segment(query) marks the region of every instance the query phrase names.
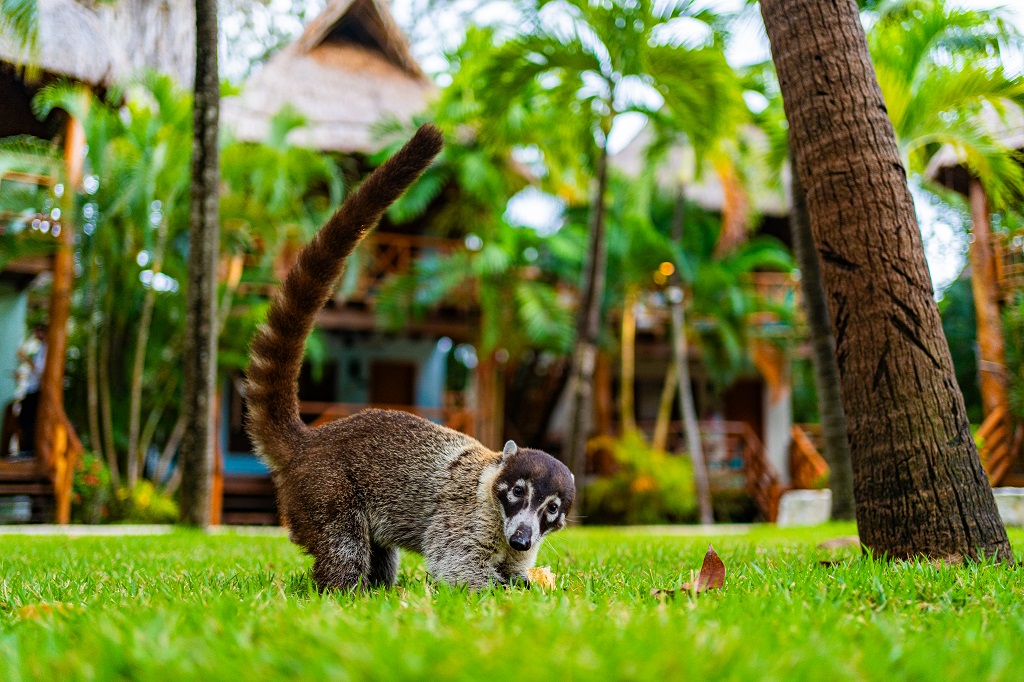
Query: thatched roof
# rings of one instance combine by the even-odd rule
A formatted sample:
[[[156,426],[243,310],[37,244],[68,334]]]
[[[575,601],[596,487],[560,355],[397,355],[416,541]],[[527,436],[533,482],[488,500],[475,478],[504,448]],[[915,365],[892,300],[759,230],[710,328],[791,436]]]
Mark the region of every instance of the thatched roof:
[[[20,47],[19,42],[11,35],[0,31],[0,61],[20,68],[29,65],[51,74],[68,77],[92,85],[109,85],[123,70],[123,60],[114,43],[105,32],[99,18],[90,10],[71,0],[38,0],[39,14],[39,25],[35,51]]]
[[[931,159],[925,171],[925,177],[946,187],[964,195],[968,194],[971,175],[965,165],[962,156],[951,145],[945,145]],[[982,120],[985,126],[999,142],[1011,149],[1024,151],[1024,112],[1018,109],[1008,111],[1004,117],[991,109],[985,109],[982,114]]]
[[[307,125],[290,133],[289,140],[295,144],[327,151],[372,152],[376,147],[371,127],[385,116],[407,119],[422,110],[434,89],[411,55],[407,40],[396,25],[384,0],[331,0],[326,9],[307,26],[302,36],[270,59],[259,72],[249,79],[238,97],[226,99],[223,104],[223,120],[239,140],[262,141],[268,135],[270,119],[286,105],[294,106],[306,119]]]
[[[767,178],[756,177],[751,179],[751,208],[759,214],[780,217],[787,216],[789,212],[788,197],[788,171],[783,173],[783,187],[778,187]],[[722,212],[726,201],[725,189],[715,173],[708,169],[703,173],[700,181],[688,183],[685,190],[687,198],[708,211]],[[611,158],[612,165],[633,178],[641,173],[646,162],[646,151],[652,140],[652,133],[646,126],[628,145]],[[676,185],[675,170],[679,167],[688,151],[679,145],[670,151],[667,159],[657,171],[658,185],[668,188]],[[752,128],[745,131],[753,144],[759,143],[768,144],[760,130]]]

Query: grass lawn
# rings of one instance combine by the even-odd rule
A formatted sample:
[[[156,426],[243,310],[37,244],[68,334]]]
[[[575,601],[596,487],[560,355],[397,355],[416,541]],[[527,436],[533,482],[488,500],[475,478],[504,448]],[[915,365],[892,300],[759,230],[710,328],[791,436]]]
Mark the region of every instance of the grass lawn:
[[[745,535],[710,538],[728,567],[725,589],[695,597],[683,593],[664,603],[650,596],[651,588],[678,586],[700,563],[709,539],[605,529],[574,529],[549,538],[539,560],[558,573],[559,590],[493,590],[475,594],[427,583],[419,558],[404,557],[399,588],[368,595],[318,596],[306,576],[310,561],[282,537],[208,536],[186,532],[154,537],[0,537],[0,680],[155,679],[161,680],[380,679],[454,679],[663,680],[1024,679],[1024,568],[885,565],[860,558],[854,549],[818,550],[819,541],[854,532],[852,525],[835,525],[809,530],[756,529]],[[1011,534],[1019,561],[1024,560],[1024,532]]]

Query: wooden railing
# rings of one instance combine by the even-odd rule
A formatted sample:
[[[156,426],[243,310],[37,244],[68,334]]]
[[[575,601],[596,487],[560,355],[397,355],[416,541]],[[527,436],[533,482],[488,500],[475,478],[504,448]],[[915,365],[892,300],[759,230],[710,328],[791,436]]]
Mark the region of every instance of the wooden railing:
[[[51,188],[56,184],[57,180],[56,175],[30,173],[26,173],[17,171],[5,171],[0,174],[0,194],[4,191],[4,184],[11,183],[22,185],[29,185],[41,188]],[[17,212],[7,211],[0,211],[0,223],[6,222],[15,218],[19,215]],[[36,218],[47,219],[41,214],[37,214]],[[0,224],[0,234],[3,232],[3,225]]]
[[[765,519],[774,523],[777,516],[779,498],[786,488],[781,482],[779,474],[767,457],[763,443],[748,423],[740,421],[704,421],[699,424],[702,443],[712,486],[721,489],[743,487],[752,498]],[[682,422],[674,421],[669,426],[669,450],[685,450]],[[640,428],[649,433],[653,430],[653,422],[640,422]]]
[[[810,489],[819,488],[829,471],[828,465],[820,453],[821,447],[821,426],[816,424],[794,424],[792,428],[792,437],[790,451],[790,459],[792,486],[798,489]]]
[[[474,437],[478,434],[479,427],[476,410],[464,407],[423,407],[404,405],[391,405],[302,401],[299,406],[301,416],[309,421],[311,427],[315,428],[332,421],[350,416],[369,408],[397,410],[411,413]]]
[[[358,247],[358,252],[353,258],[353,264],[358,261],[359,273],[358,284],[349,296],[349,300],[364,301],[371,300],[389,275],[407,273],[418,259],[431,255],[449,255],[463,248],[462,242],[458,240],[416,235],[408,235],[374,231],[365,237]],[[242,290],[259,290],[269,293],[283,280],[296,261],[302,244],[289,243],[281,250],[272,267],[274,281],[258,282],[246,282],[241,285]],[[250,254],[246,259],[246,266],[257,267],[260,261],[259,254]]]
[[[361,268],[359,284],[355,296],[372,296],[380,287],[388,276],[395,274],[404,274],[409,272],[415,261],[426,256],[435,255],[449,255],[461,249],[462,243],[456,240],[414,235],[406,235],[381,232],[373,232],[360,245],[360,254],[368,258],[368,262]]]

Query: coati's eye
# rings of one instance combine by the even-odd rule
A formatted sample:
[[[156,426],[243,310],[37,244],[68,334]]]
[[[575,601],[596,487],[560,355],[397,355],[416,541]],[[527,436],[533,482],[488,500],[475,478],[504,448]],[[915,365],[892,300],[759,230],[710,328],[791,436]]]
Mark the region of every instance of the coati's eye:
[[[549,504],[547,508],[548,513],[553,514],[557,512],[559,507],[558,503],[554,503]]]
[[[517,496],[522,496],[525,492],[523,487],[519,485],[517,485],[512,489],[512,493]]]

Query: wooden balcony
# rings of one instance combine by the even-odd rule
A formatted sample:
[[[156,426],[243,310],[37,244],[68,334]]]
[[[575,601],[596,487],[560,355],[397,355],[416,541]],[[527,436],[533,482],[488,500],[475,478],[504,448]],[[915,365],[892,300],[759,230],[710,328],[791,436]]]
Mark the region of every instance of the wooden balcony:
[[[361,264],[359,284],[350,298],[357,299],[372,298],[389,276],[408,273],[416,261],[422,258],[433,256],[448,256],[464,248],[462,242],[458,240],[415,235],[406,235],[381,232],[372,232],[359,246],[359,258],[364,260]]]

